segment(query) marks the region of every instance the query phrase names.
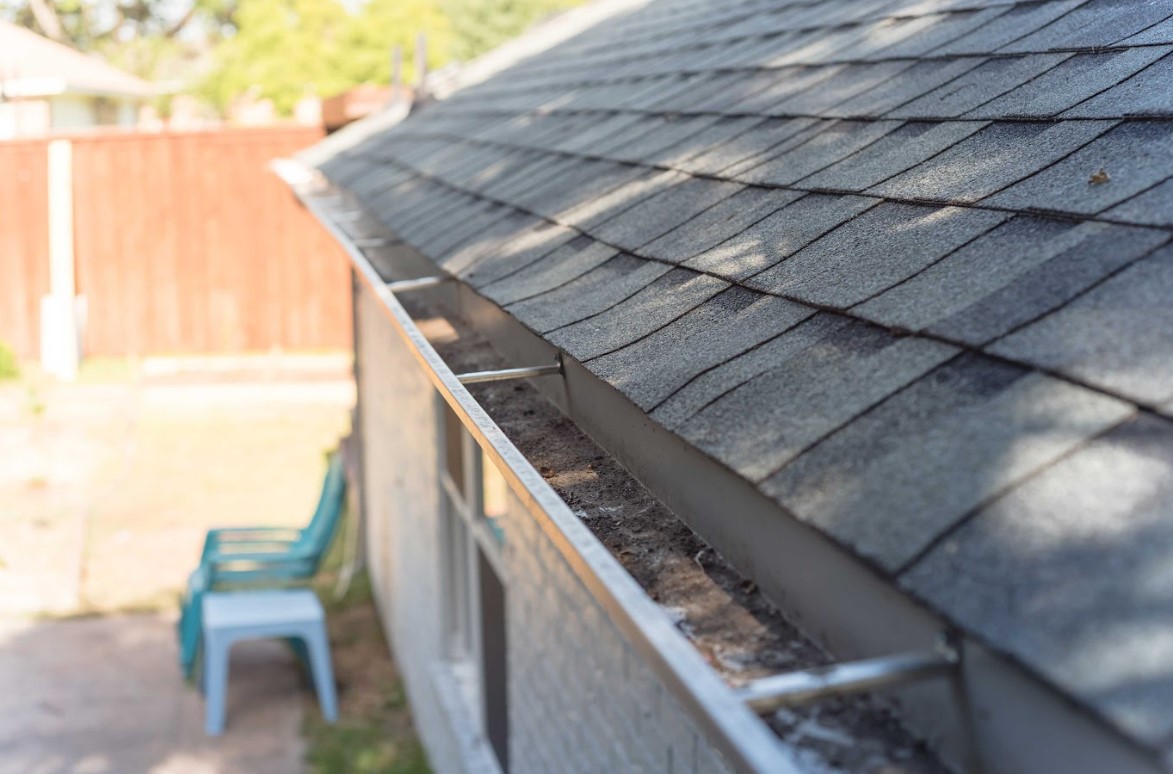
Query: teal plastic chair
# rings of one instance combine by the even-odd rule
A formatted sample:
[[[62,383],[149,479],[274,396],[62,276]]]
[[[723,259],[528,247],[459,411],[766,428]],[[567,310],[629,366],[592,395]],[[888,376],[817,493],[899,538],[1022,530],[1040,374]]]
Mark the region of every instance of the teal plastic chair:
[[[308,525],[303,529],[278,527],[247,527],[214,529],[207,532],[199,566],[190,574],[182,601],[178,628],[180,664],[186,679],[192,679],[202,639],[202,595],[211,590],[251,589],[277,587],[312,578],[316,573],[332,541],[340,521],[345,501],[345,474],[341,453],[335,452],[331,455],[318,504]]]

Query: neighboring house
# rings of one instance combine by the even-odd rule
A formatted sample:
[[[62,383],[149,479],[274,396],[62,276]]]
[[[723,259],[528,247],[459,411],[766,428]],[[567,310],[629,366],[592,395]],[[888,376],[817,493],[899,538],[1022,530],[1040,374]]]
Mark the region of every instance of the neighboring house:
[[[139,111],[154,94],[149,83],[117,69],[105,61],[48,39],[22,27],[0,20],[0,139],[41,136],[53,132],[105,127],[134,127],[139,119]]]
[[[319,169],[294,182],[298,194],[354,259],[362,499],[374,589],[429,752],[439,771],[827,771],[1156,772],[1173,768],[1173,4],[1163,2],[902,0],[652,0],[608,6],[586,30],[482,77],[396,124],[341,134],[302,161]],[[828,694],[883,685],[898,719],[940,757],[917,762],[900,740],[876,731],[864,706]],[[770,613],[752,600],[763,592],[835,662],[879,658],[862,669],[808,672],[811,642],[799,636],[763,655]],[[667,508],[709,544],[681,555],[672,536],[644,519]],[[506,366],[531,369],[525,386],[483,387],[463,372]],[[673,597],[662,584],[696,565],[696,591]],[[640,482],[603,486],[619,464]],[[535,390],[566,417],[544,421]],[[702,607],[734,611],[712,626]],[[600,447],[576,457],[583,431]]]

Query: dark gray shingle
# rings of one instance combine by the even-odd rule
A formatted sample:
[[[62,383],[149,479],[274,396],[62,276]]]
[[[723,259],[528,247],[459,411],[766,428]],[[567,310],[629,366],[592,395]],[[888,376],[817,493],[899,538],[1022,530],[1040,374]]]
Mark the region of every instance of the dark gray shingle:
[[[775,350],[780,357],[773,367],[737,387],[686,421],[678,430],[683,437],[753,481],[760,480],[857,415],[954,355],[956,349],[924,339],[898,338],[863,323],[853,322],[828,332],[824,326],[800,325],[781,335],[794,341],[789,351]]]
[[[846,309],[914,275],[997,225],[1009,216],[1005,213],[950,207],[943,208],[893,203],[881,203],[819,239],[774,267],[752,277],[746,283],[752,287],[797,298],[814,304]]]
[[[1142,192],[1107,211],[1106,215],[1111,218],[1139,224],[1149,224],[1173,227],[1173,178]]]
[[[579,236],[564,243],[549,253],[540,261],[527,264],[509,273],[498,271],[496,264],[484,267],[475,267],[468,277],[468,281],[484,295],[503,306],[546,292],[563,285],[579,277],[616,256],[619,252],[611,247],[585,236]],[[499,278],[488,282],[493,276]]]
[[[542,334],[596,314],[635,294],[669,271],[671,267],[621,254],[567,283],[549,291],[507,306],[508,311],[533,330]]]
[[[720,143],[680,164],[681,169],[698,174],[718,174],[735,167],[740,163],[769,151],[797,145],[831,125],[829,121],[802,118],[766,120],[738,135]]]
[[[685,315],[672,325],[628,346],[591,362],[591,371],[609,382],[645,410],[651,409],[699,374],[723,363],[800,322],[814,313],[811,309],[775,297],[758,294],[745,288],[731,287]]]
[[[920,98],[889,112],[888,117],[907,118],[948,118],[962,116],[989,101],[1025,84],[1058,65],[1071,55],[1065,54],[1030,54],[1019,57],[991,59]]]
[[[841,103],[826,111],[827,116],[872,117],[881,116],[936,89],[940,86],[959,77],[986,60],[979,58],[960,58],[945,61],[937,60],[918,62],[895,77],[876,85],[853,98]]]
[[[1173,563],[1173,425],[1160,419],[1142,416],[1092,442],[990,505],[936,548],[903,577],[903,585],[990,642],[995,643],[1134,737],[1158,743],[1173,733],[1173,644],[1167,635],[1173,612],[1173,585],[1168,569]]]
[[[685,263],[688,267],[733,279],[742,279],[758,273],[789,257],[816,239],[876,204],[879,200],[870,197],[809,194],[795,201],[726,241],[696,256]]]
[[[1048,316],[993,344],[991,351],[1060,372],[1083,382],[1148,405],[1160,405],[1173,399],[1173,249],[1167,248],[1137,263]]]
[[[584,190],[578,192],[575,205],[568,208],[558,214],[558,220],[586,231],[634,206],[640,202],[687,179],[685,175],[672,171],[663,171],[634,168],[639,174],[636,178],[629,177],[622,185],[592,194]]]
[[[736,179],[746,182],[771,185],[789,185],[832,164],[857,151],[870,145],[898,127],[900,122],[888,121],[851,121],[846,120],[836,122],[798,146],[764,159],[762,163],[735,175]]]
[[[1013,326],[1057,306],[1079,290],[1160,243],[1161,234],[1096,223],[1079,223],[1026,216],[1016,216],[916,276],[856,308],[855,312],[881,324],[912,330],[944,331],[969,344],[981,344]],[[1093,256],[1114,244],[1110,260],[1098,260]],[[1052,293],[1072,280],[1074,284],[1056,297]],[[1004,293],[1006,297],[999,305],[989,306]]]
[[[1017,123],[997,122],[923,163],[868,190],[876,195],[924,200],[972,203],[1032,174],[1090,142],[1111,126],[1111,122],[1067,121],[1058,123]]]
[[[1151,61],[1164,54],[1163,59],[1125,81],[1092,98],[1070,109],[1064,116],[1072,117],[1127,116],[1134,115],[1173,116],[1173,89],[1168,87],[1173,80],[1173,56],[1168,55],[1173,48],[1163,46],[1134,49],[1127,52],[1139,61]]]
[[[1024,85],[972,111],[967,115],[972,118],[1025,117],[1046,117],[1055,115],[1127,79],[1168,53],[1170,49],[1142,47],[1117,52],[1078,54]],[[1110,91],[1118,96],[1110,99],[1107,94],[1091,99],[1070,114],[1085,117],[1119,116],[1132,112],[1145,112],[1134,108],[1139,107],[1137,97],[1142,95],[1149,100],[1149,94],[1160,95],[1164,90],[1153,88],[1154,83],[1138,84],[1129,92],[1132,96],[1126,95],[1123,84]],[[1166,96],[1167,108],[1173,108],[1173,97]],[[1163,76],[1166,83],[1173,74],[1167,73]]]
[[[636,254],[676,263],[680,263],[710,249],[745,230],[771,213],[800,197],[801,192],[766,189],[751,187],[740,191],[654,241],[636,250]]]
[[[603,222],[589,231],[596,238],[630,251],[650,242],[700,214],[717,203],[734,195],[742,190],[742,186],[733,183],[701,178],[684,178],[677,183],[631,207],[615,217]]]
[[[982,122],[955,121],[951,122],[907,122],[877,141],[837,163],[798,182],[802,188],[862,191],[931,158],[935,155],[965,139],[988,124]]]
[[[1067,13],[1049,25],[1006,46],[1002,50],[1007,52],[1040,51],[1051,49],[1098,48],[1108,46],[1136,33],[1172,15],[1173,11],[1163,2],[1127,0],[1091,0]]]
[[[1006,13],[959,39],[949,43],[931,53],[937,55],[981,54],[993,52],[999,48],[1027,35],[1059,18],[1087,0],[1062,0],[1058,1],[1014,4]]]
[[[549,340],[580,361],[586,361],[628,345],[661,328],[728,287],[728,283],[717,278],[675,267],[642,290],[593,316],[555,330],[548,335]]]
[[[1054,379],[969,354],[925,377],[795,460],[764,483],[763,489],[796,515],[822,529],[887,570],[896,571],[985,500],[1056,459],[1090,437],[1125,419],[1133,410],[1128,405]]]
[[[1121,202],[1159,182],[1173,176],[1173,121],[1128,122],[1116,127],[1099,139],[1052,166],[986,200],[989,204],[1021,210],[1030,209],[1058,211],[1092,215]],[[1109,179],[1099,183],[1097,173],[1104,170]]]

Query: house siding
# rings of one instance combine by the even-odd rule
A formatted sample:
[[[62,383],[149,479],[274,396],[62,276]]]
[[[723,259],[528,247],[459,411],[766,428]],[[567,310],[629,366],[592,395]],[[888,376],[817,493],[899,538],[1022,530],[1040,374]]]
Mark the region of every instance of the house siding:
[[[510,772],[604,771],[719,772],[730,770],[635,648],[615,626],[532,515],[511,492],[498,523],[505,537],[496,563],[505,587]],[[474,709],[469,707],[444,656],[444,589],[441,528],[443,502],[438,485],[441,439],[436,426],[436,393],[424,371],[364,287],[357,296],[360,420],[364,440],[363,495],[366,506],[367,549],[377,603],[410,697],[417,727],[437,772],[493,771],[495,760]]]

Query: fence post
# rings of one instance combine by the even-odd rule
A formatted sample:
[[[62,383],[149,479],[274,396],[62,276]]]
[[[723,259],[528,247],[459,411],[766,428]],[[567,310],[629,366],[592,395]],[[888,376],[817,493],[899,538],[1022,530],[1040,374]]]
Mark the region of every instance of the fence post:
[[[68,140],[51,140],[47,149],[48,199],[49,293],[41,299],[41,365],[46,372],[64,380],[72,380],[76,375],[80,357],[79,302],[76,295],[76,273],[74,249],[74,236],[72,143]]]

